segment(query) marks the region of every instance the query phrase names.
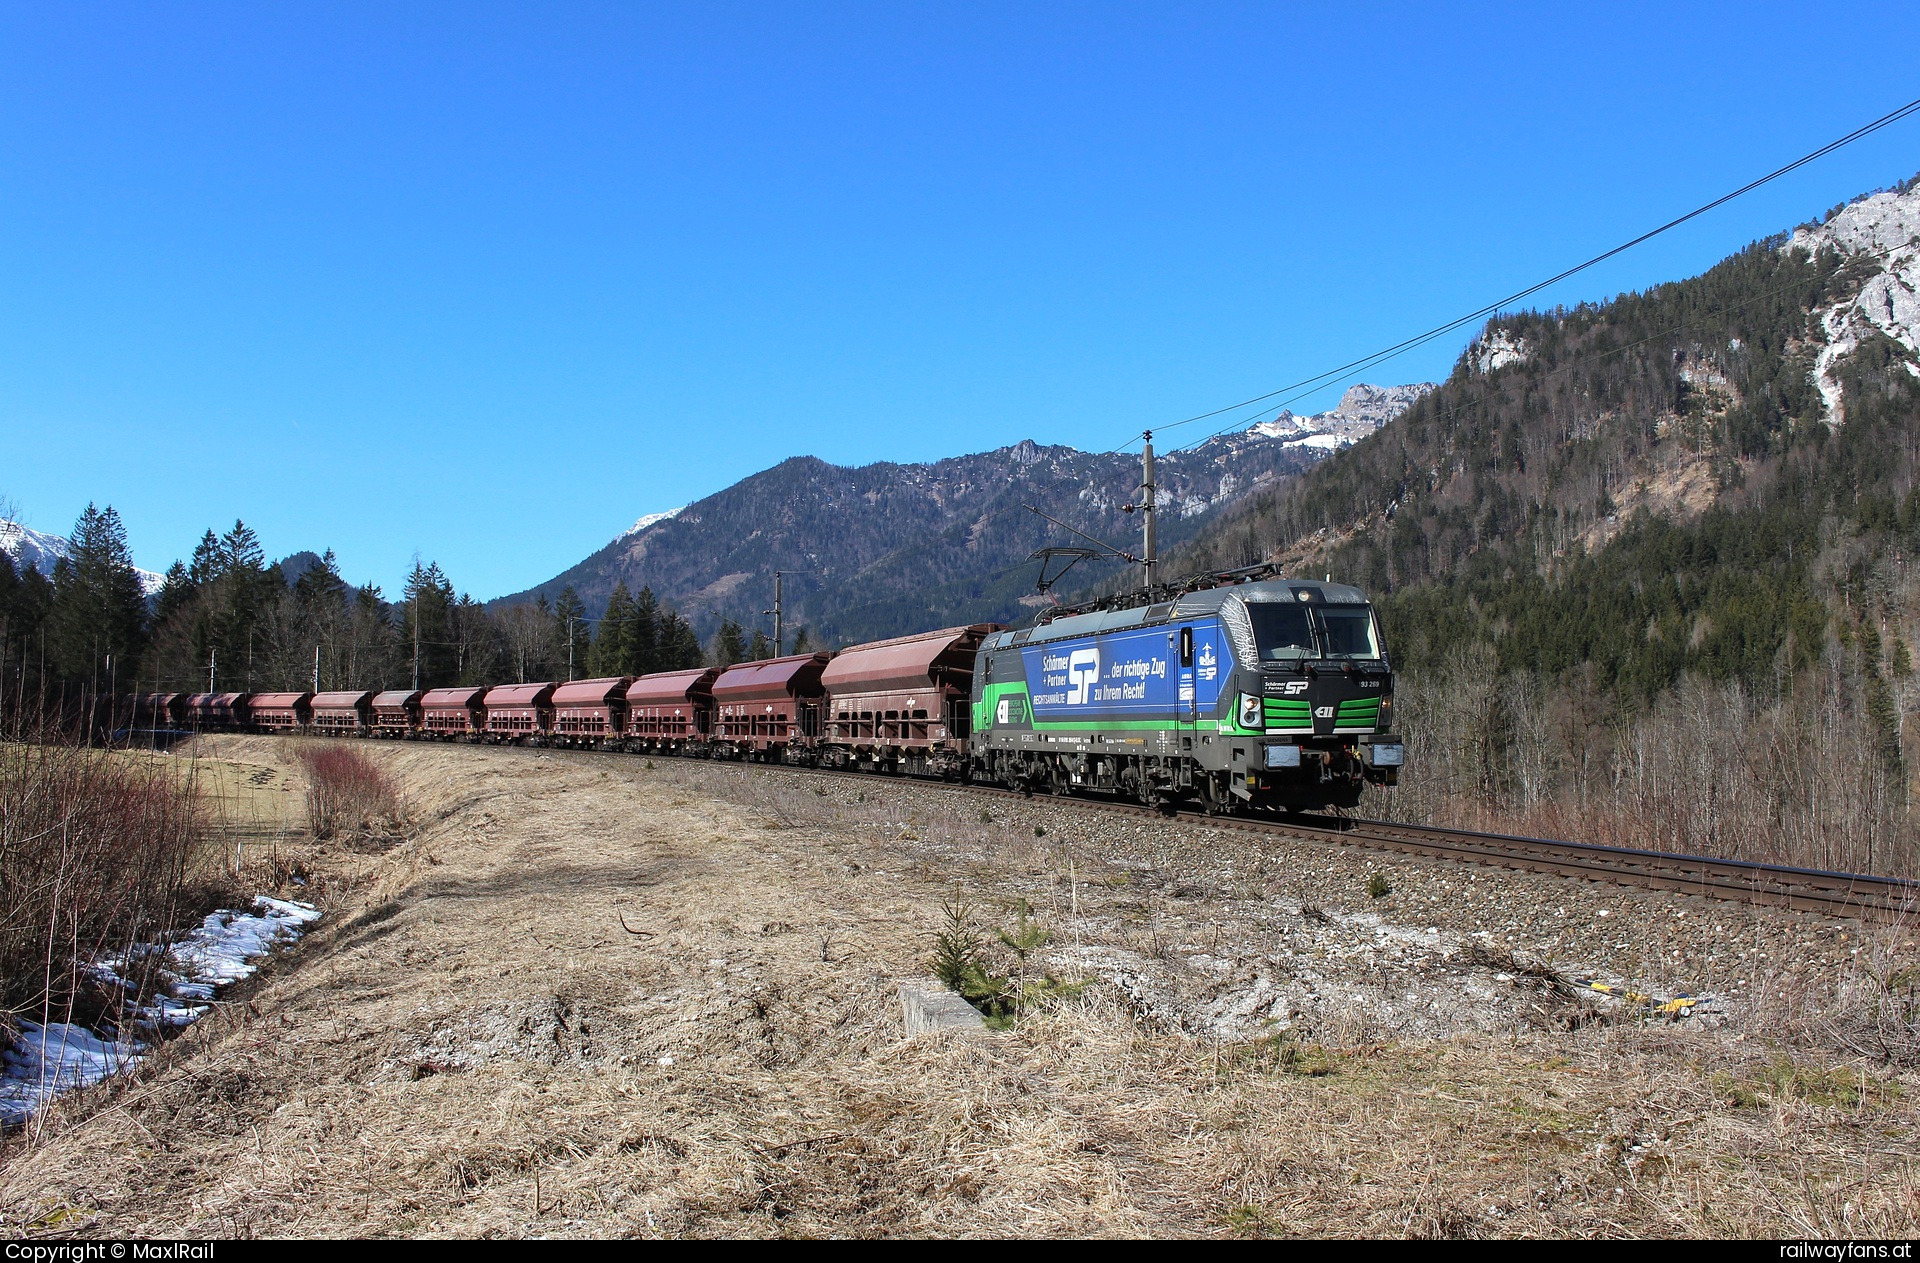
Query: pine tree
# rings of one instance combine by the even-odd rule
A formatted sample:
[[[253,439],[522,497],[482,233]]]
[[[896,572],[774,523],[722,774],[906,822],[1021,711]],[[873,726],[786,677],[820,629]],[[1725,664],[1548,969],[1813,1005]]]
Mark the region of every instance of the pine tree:
[[[705,657],[697,637],[690,625],[675,612],[669,611],[660,625],[659,641],[660,649],[655,669],[660,671],[693,669],[704,665]]]
[[[640,675],[672,668],[665,665],[667,651],[662,636],[663,626],[660,608],[650,586],[643,586],[635,602],[628,644],[628,654],[623,674]]]
[[[749,660],[756,661],[766,660],[773,656],[773,647],[770,638],[763,632],[756,629],[753,633],[747,656]]]
[[[802,627],[796,630],[791,651],[793,655],[801,655],[813,652],[812,646],[806,628]]]
[[[745,637],[741,626],[730,618],[725,618],[715,636],[712,654],[713,665],[724,668],[743,661],[746,655]]]
[[[635,607],[624,582],[617,580],[605,608],[589,657],[589,675],[602,678],[630,674],[628,664],[632,654],[632,638]]]
[[[452,586],[435,562],[423,566],[416,560],[405,587],[398,626],[399,649],[409,663],[409,676],[416,681],[414,686],[423,689],[446,686],[458,680],[459,657],[450,615],[454,602]]]
[[[566,670],[566,679],[573,680],[586,665],[591,644],[590,625],[584,617],[584,606],[573,587],[568,585],[554,604],[553,615],[560,645],[560,661],[555,664],[556,668]]]
[[[103,511],[89,504],[76,525],[70,554],[56,564],[51,619],[52,644],[57,670],[65,678],[103,692],[109,685],[109,656],[113,680],[136,680],[146,637],[146,599],[135,573],[121,520],[111,505]]]

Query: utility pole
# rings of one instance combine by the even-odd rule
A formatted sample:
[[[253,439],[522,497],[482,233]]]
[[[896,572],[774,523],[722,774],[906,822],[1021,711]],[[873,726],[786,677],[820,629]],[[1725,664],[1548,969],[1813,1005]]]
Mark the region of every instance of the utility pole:
[[[572,634],[572,626],[576,620],[570,616],[567,622],[568,666],[568,681],[572,682],[574,678],[574,638]]]
[[[312,691],[316,693],[320,692],[320,646],[316,643],[312,676]]]
[[[783,627],[782,590],[783,572],[776,570],[774,574],[774,601],[773,608],[774,630],[774,658],[782,657]]]
[[[1156,581],[1157,561],[1155,465],[1151,431],[1146,431],[1142,458],[1143,476],[1141,505],[1143,513],[1143,559],[1146,589],[1152,589]]]
[[[217,648],[210,649],[208,685],[208,694],[216,692],[215,686],[217,659]]]
[[[420,688],[420,657],[421,641],[419,592],[416,588],[413,604],[414,640],[412,689],[417,692]]]

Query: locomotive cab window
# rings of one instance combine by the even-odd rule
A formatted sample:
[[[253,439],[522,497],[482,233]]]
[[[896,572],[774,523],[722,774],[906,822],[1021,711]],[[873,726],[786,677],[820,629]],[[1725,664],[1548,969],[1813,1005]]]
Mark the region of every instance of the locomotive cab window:
[[[1323,606],[1316,610],[1325,639],[1327,656],[1335,658],[1370,659],[1380,657],[1371,607],[1361,606]]]
[[[1258,602],[1247,605],[1261,661],[1285,661],[1306,659],[1316,656],[1315,639],[1307,608],[1303,605],[1279,602]]]

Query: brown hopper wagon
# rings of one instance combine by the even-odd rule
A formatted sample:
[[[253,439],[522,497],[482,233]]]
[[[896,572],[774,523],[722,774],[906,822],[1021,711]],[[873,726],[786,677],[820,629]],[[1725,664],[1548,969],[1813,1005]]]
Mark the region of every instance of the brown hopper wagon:
[[[311,720],[311,692],[255,693],[250,700],[249,707],[253,726],[267,732],[294,732],[305,728]]]
[[[374,694],[370,691],[334,691],[315,694],[311,701],[312,727],[318,733],[342,736],[364,735],[372,726],[372,706]]]
[[[453,687],[427,690],[421,698],[422,727],[428,735],[445,739],[464,739],[476,736],[485,731],[485,714],[481,700],[487,690],[476,687]]]
[[[493,740],[539,744],[551,733],[553,718],[552,700],[557,686],[551,682],[497,686],[485,691],[483,702],[485,710],[485,731],[488,740]]]
[[[187,723],[196,730],[207,731],[231,729],[244,726],[249,722],[248,693],[201,693],[188,696],[183,706],[183,714]]]
[[[392,690],[377,694],[372,701],[373,735],[384,738],[410,738],[422,728],[422,699],[426,694],[417,690]]]
[[[750,757],[760,760],[784,761],[792,752],[807,748],[820,731],[821,675],[829,660],[826,654],[818,653],[738,664],[723,671],[711,686],[715,705],[715,754],[720,757]]]
[[[823,761],[831,766],[860,766],[925,774],[956,775],[966,767],[971,682],[975,655],[984,637],[1002,629],[996,624],[976,624],[857,646],[841,651],[826,667],[820,680],[826,695]]]
[[[137,725],[158,729],[169,729],[179,727],[184,721],[185,704],[188,695],[179,693],[148,693],[140,695],[135,715]]]
[[[712,685],[721,672],[708,668],[651,674],[634,680],[627,691],[629,747],[644,751],[666,753],[690,749],[704,744],[712,730],[713,702]]]
[[[599,746],[620,740],[626,734],[628,713],[627,692],[632,678],[623,676],[565,683],[556,688],[552,697],[554,737],[558,743]]]

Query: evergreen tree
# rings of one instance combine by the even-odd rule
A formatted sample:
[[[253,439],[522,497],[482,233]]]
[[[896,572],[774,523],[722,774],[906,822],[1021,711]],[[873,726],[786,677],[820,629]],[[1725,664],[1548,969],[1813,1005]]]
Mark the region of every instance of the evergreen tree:
[[[109,681],[107,659],[111,656],[113,678],[135,681],[146,636],[146,600],[128,550],[125,531],[116,511],[110,506],[103,511],[89,504],[75,527],[70,555],[56,563],[51,619],[52,643],[57,670],[66,679],[105,691]]]
[[[713,665],[724,668],[745,660],[747,653],[744,633],[740,625],[730,618],[724,618],[715,636],[712,654]]]
[[[660,624],[658,656],[655,669],[660,671],[693,669],[704,665],[705,657],[697,637],[690,625],[675,612],[669,611]]]
[[[165,623],[174,618],[196,593],[198,586],[192,578],[186,564],[176,560],[165,573],[162,586],[155,601],[154,620],[156,625]]]
[[[791,652],[794,656],[814,652],[805,626],[796,630]]]
[[[312,609],[344,607],[348,589],[339,572],[334,552],[329,547],[317,564],[307,569],[293,586],[294,595],[304,605]]]
[[[660,608],[650,586],[643,586],[635,602],[628,644],[628,654],[624,673],[638,675],[669,669],[665,664],[667,651],[662,636],[663,627]]]
[[[756,629],[753,633],[747,655],[749,660],[756,661],[766,660],[773,656],[773,647],[770,638],[763,632]]]
[[[454,684],[459,676],[459,658],[451,616],[454,599],[452,586],[434,562],[423,567],[417,560],[407,580],[398,625],[399,649],[409,666],[409,677],[421,690]]]
[[[553,615],[560,645],[560,653],[556,668],[567,672],[565,678],[573,680],[586,665],[591,646],[590,623],[584,618],[584,606],[573,587],[568,585],[554,604]]]
[[[589,674],[594,677],[609,677],[630,674],[629,663],[632,656],[632,637],[635,606],[623,581],[616,581],[593,641],[589,661]]]

